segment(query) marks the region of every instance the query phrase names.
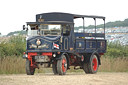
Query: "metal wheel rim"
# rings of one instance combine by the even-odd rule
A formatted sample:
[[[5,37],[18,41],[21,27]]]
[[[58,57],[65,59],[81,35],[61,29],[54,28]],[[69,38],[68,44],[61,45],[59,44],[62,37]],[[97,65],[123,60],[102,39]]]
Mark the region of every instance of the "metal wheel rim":
[[[95,71],[97,70],[97,59],[95,58],[93,58],[92,63],[94,72]]]
[[[62,71],[65,72],[66,72],[67,68],[67,63],[65,58],[63,59],[62,60]]]

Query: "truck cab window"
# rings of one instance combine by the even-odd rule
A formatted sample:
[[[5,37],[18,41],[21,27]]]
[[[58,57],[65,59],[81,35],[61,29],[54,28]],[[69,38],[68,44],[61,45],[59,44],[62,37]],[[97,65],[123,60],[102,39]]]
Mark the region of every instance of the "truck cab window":
[[[40,34],[43,36],[57,36],[61,35],[61,25],[59,24],[41,24],[39,28],[40,30]]]
[[[70,26],[68,25],[62,25],[63,33],[64,36],[69,36],[70,34]]]
[[[38,25],[32,24],[34,25],[29,25],[28,28],[28,36],[38,36]]]

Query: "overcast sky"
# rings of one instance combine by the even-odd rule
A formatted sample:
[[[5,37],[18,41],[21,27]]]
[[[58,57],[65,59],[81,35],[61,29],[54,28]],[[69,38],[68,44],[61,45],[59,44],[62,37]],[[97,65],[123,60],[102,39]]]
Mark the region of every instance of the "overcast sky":
[[[22,25],[26,24],[26,22],[34,22],[35,20],[35,15],[40,13],[53,12],[63,12],[76,14],[89,15],[94,15],[105,16],[106,18],[106,22],[119,20],[123,20],[127,18],[128,18],[128,0],[1,0],[0,3],[0,32],[4,35],[10,32],[18,30],[22,30]]]

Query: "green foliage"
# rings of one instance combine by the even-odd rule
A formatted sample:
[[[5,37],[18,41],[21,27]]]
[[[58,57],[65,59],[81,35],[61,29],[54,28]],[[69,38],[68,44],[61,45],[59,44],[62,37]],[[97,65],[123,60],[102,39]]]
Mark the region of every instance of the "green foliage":
[[[109,44],[108,42],[107,49],[107,53],[104,55],[109,56],[114,58],[121,57],[128,57],[128,46],[123,46],[121,45],[117,42],[114,43],[110,42]]]
[[[18,36],[16,36],[10,37],[8,41],[1,42],[0,45],[0,57],[13,56],[20,56],[24,53],[22,52],[25,52],[26,48],[26,42],[25,38],[20,35]],[[128,57],[128,46],[123,46],[118,43],[119,42],[114,43],[110,42],[112,43],[108,43],[107,46],[107,52],[105,54],[106,56],[115,57],[113,58],[120,57]]]
[[[20,36],[16,36],[10,37],[8,41],[1,42],[0,45],[0,57],[13,56],[21,56],[23,52],[24,52],[26,48],[25,49],[26,45],[25,37],[24,39],[23,37],[19,35]]]

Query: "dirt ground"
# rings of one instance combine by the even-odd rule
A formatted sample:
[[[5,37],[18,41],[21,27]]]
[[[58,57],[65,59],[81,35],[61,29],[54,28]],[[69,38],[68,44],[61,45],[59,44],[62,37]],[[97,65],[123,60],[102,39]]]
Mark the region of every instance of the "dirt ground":
[[[32,76],[29,76],[25,74],[21,74],[5,75],[0,75],[0,85],[128,85],[128,72],[124,73],[104,72],[99,72],[96,74],[92,74],[76,73],[67,73],[67,74],[63,76],[59,75],[54,75],[51,73],[44,74],[40,73],[38,73]]]

